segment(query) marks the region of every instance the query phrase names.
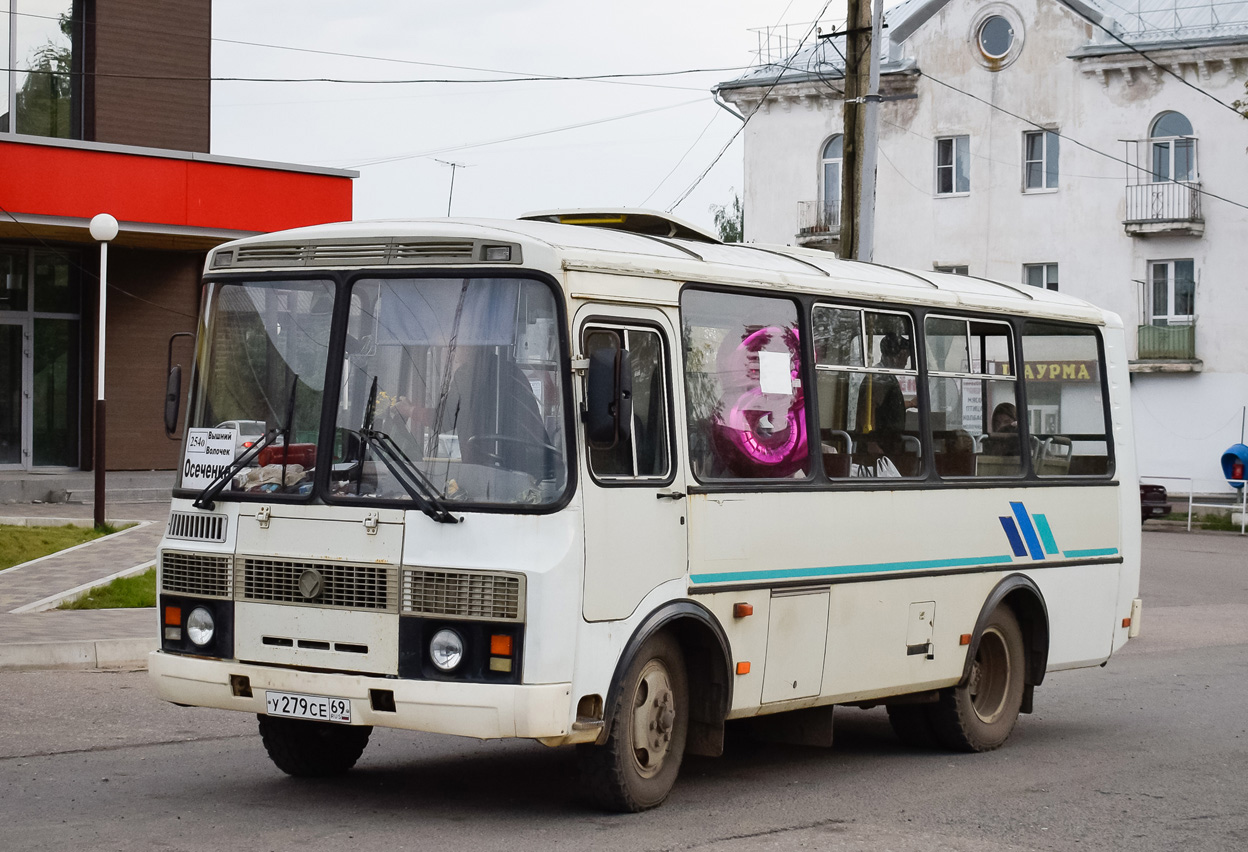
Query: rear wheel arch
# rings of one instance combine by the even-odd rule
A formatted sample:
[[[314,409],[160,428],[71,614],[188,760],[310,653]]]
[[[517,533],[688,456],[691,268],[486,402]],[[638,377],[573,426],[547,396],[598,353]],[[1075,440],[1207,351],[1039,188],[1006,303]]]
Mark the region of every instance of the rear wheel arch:
[[[684,655],[689,687],[689,734],[685,749],[690,753],[706,756],[717,756],[722,753],[724,722],[731,704],[733,680],[731,676],[732,655],[729,640],[715,616],[701,604],[687,599],[663,604],[646,616],[630,638],[617,662],[604,706],[613,708],[622,681],[637,654],[651,637],[661,632],[669,633],[679,644]],[[610,734],[610,719],[606,719],[597,741],[605,744]]]
[[[1010,608],[1018,621],[1023,635],[1026,665],[1025,682],[1029,688],[1040,685],[1043,681],[1047,667],[1050,638],[1050,625],[1044,596],[1031,578],[1022,574],[1013,574],[1002,579],[987,597],[978,616],[959,685],[965,685],[969,679],[984,628],[995,609],[1002,603]],[[1028,706],[1023,712],[1031,711]]]

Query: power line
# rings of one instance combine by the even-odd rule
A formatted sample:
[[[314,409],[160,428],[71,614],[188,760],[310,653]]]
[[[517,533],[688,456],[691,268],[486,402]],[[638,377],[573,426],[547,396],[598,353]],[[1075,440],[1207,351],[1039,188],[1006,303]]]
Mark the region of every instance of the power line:
[[[943,81],[925,72],[919,72],[920,75],[938,84],[988,106],[1040,130],[1053,133],[1077,146],[1141,172],[1151,174],[1151,170],[1140,165],[1098,149],[1079,140],[1006,109],[985,99]],[[1248,210],[1248,204],[1238,202],[1208,191],[1201,187],[1184,184],[1199,194]],[[1165,182],[1178,183],[1178,181],[1171,180]]]
[[[705,135],[720,113],[717,111],[712,114],[711,118],[689,147],[673,167],[660,181],[645,199],[641,203],[640,207],[644,207],[650,200],[677,170]]]
[[[776,78],[769,87],[749,114],[745,116],[741,124],[713,160],[672,205],[667,208],[666,212],[671,212],[684,201],[705,178],[726,152],[731,145],[742,132],[773,90],[780,82],[783,75],[801,51],[807,39],[817,28],[818,22],[831,4],[833,0],[827,0],[815,19],[813,23],[784,64]]]
[[[1183,84],[1205,96],[1239,116],[1243,114],[1233,106],[1223,101],[1204,89],[1191,83],[1168,67],[1156,61],[1146,53],[1127,42],[1098,20],[1087,17],[1074,8],[1068,0],[1058,0],[1059,3],[1075,14],[1085,18],[1120,44],[1146,60],[1154,66],[1168,74]]]
[[[592,126],[683,107],[704,102],[703,98],[688,101],[570,125],[525,133],[493,140],[444,147],[420,152],[375,158],[349,164],[349,168],[359,168],[393,162],[424,157],[515,141]]]

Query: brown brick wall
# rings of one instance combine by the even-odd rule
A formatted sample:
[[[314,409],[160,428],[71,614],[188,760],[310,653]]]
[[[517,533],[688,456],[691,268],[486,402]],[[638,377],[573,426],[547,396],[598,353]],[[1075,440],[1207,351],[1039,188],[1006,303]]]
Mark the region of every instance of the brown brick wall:
[[[199,279],[203,262],[203,254],[130,250],[114,247],[109,252],[109,282],[117,287],[109,290],[106,368],[107,435],[107,470],[174,469],[178,463],[179,443],[168,439],[164,433],[163,418],[168,344],[170,335],[178,331],[195,331],[199,297]],[[191,363],[189,342],[180,339],[174,350],[176,363],[183,364],[183,403],[181,417],[185,418],[185,393],[188,386]],[[90,367],[88,383],[94,383],[94,367]],[[94,356],[83,360],[93,366]]]
[[[94,0],[87,14],[95,23],[87,29],[86,139],[93,141],[200,152],[210,151],[211,0]],[[156,80],[161,76],[190,77],[194,80]],[[146,78],[112,77],[108,74],[137,74]]]

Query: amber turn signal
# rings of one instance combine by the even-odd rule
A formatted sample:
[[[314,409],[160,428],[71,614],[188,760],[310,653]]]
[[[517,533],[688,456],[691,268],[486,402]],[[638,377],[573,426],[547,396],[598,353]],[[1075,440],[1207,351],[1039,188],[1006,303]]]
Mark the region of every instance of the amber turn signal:
[[[969,645],[972,637],[971,634],[962,634],[960,637],[960,645],[965,646]]]
[[[181,623],[181,611],[180,607],[174,606],[166,606],[164,612],[164,624],[179,626]]]
[[[1131,625],[1131,617],[1126,617],[1122,619],[1122,628],[1129,628]]]
[[[743,661],[736,664],[736,675],[742,675],[749,674],[751,669],[751,664],[747,661]]]
[[[491,655],[508,657],[512,655],[513,643],[513,637],[505,634],[495,634],[490,636],[490,653]]]
[[[733,607],[733,614],[734,618],[744,618],[752,615],[754,610],[752,604],[748,603],[735,603]]]

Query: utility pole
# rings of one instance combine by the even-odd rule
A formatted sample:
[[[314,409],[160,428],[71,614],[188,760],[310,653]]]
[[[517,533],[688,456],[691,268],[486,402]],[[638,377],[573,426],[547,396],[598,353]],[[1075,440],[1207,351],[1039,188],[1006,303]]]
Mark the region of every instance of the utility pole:
[[[868,58],[873,50],[871,39],[871,0],[848,0],[843,109],[844,117],[841,224],[838,255],[843,258],[855,258],[859,257],[860,237],[859,215],[861,208],[864,170],[863,157],[865,146],[865,99],[869,84]]]
[[[455,174],[455,170],[459,168],[467,168],[467,165],[435,158],[431,158],[439,163],[451,167],[451,173],[450,188],[448,194],[448,199],[447,216],[451,216],[451,208],[453,197],[453,193]]]
[[[855,258],[871,263],[873,256],[875,205],[878,150],[878,136],[880,97],[880,54],[883,0],[875,0],[869,44],[869,79],[863,115],[863,135],[860,207]]]

